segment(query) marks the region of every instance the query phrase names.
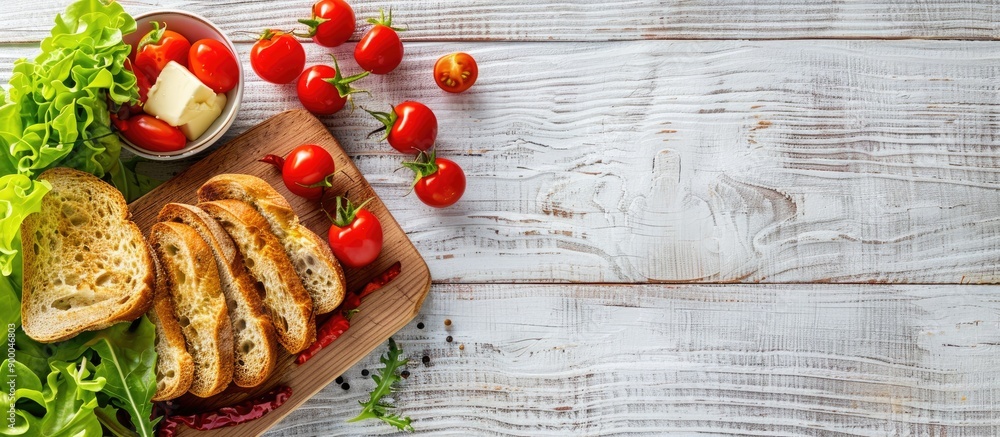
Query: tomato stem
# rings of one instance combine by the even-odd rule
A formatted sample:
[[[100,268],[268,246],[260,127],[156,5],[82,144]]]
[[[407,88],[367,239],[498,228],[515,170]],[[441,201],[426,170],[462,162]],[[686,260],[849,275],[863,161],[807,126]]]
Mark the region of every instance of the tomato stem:
[[[335,217],[331,219],[334,225],[341,227],[349,226],[355,220],[357,213],[367,205],[372,199],[372,198],[367,199],[359,205],[355,205],[347,198],[340,196],[336,197],[336,206]]]
[[[356,108],[351,94],[360,93],[365,93],[371,95],[370,91],[353,88],[350,84],[351,83],[368,76],[370,72],[366,71],[347,77],[343,77],[337,60],[335,56],[331,54],[334,63],[335,77],[322,80],[334,86],[337,90],[340,97],[345,98],[351,103],[352,112]]]
[[[386,132],[379,141],[387,140],[390,131],[398,119],[398,115],[392,105],[390,112],[381,112],[365,110],[367,112],[384,125],[384,126],[369,133],[369,137],[374,134],[383,130]]]
[[[155,44],[159,43],[162,37],[166,30],[167,26],[165,22],[163,24],[163,28],[160,27],[160,23],[155,21],[149,22],[153,25],[154,29],[147,33],[140,41],[137,47],[136,52],[140,51],[146,46],[151,44]]]
[[[438,171],[438,167],[436,163],[436,150],[432,149],[429,153],[424,151],[419,151],[415,161],[402,163],[403,167],[411,169],[415,172],[415,178],[411,188],[417,184],[424,177],[432,175]]]
[[[314,15],[311,19],[299,19],[298,22],[305,25],[309,27],[308,33],[297,33],[293,32],[294,35],[299,37],[310,38],[316,35],[318,31],[318,26],[330,20],[326,18],[318,17]]]
[[[336,172],[327,175],[322,181],[312,184],[308,184],[296,183],[300,186],[306,188],[328,188],[333,187],[332,182],[336,174]]]
[[[387,27],[395,31],[400,32],[405,31],[409,28],[398,28],[392,26],[392,10],[390,6],[387,16],[384,9],[380,8],[380,16],[378,19],[372,18],[367,19],[367,22],[374,25],[379,25]]]

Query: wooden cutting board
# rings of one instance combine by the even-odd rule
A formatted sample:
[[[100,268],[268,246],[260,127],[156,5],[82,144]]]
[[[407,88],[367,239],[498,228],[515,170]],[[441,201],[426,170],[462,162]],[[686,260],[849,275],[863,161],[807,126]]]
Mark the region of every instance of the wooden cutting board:
[[[382,252],[375,262],[362,269],[345,269],[348,292],[357,290],[397,261],[401,262],[401,274],[387,286],[367,297],[352,320],[352,326],[344,335],[301,366],[294,364],[294,357],[283,351],[272,377],[258,388],[246,389],[231,385],[225,392],[207,399],[187,395],[177,400],[183,410],[204,411],[232,404],[264,393],[284,384],[292,388],[292,396],[283,406],[261,418],[244,424],[213,431],[194,431],[180,425],[178,436],[244,436],[261,434],[374,350],[386,349],[387,339],[415,317],[430,288],[431,279],[426,263],[360,172],[322,123],[306,111],[294,110],[279,114],[252,128],[130,205],[134,220],[146,236],[163,204],[171,202],[197,203],[197,190],[209,177],[224,173],[243,173],[264,178],[288,200],[305,225],[322,237],[326,237],[331,222],[320,209],[318,201],[311,201],[291,194],[283,184],[279,172],[270,165],[256,161],[266,154],[286,155],[291,149],[301,144],[314,143],[326,148],[334,158],[339,173],[329,194],[334,195],[348,192],[351,200],[357,203],[372,198],[366,207],[378,217],[383,227],[384,243]]]

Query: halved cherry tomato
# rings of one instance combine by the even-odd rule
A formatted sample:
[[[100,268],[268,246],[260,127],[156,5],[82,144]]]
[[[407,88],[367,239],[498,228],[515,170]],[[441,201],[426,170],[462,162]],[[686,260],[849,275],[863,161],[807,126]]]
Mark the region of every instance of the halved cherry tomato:
[[[143,114],[132,116],[125,121],[122,133],[130,142],[139,147],[154,152],[173,152],[184,148],[187,142],[185,135],[178,128],[171,126],[165,122],[149,115]]]
[[[212,39],[202,39],[192,44],[189,53],[189,70],[203,83],[217,93],[225,93],[236,87],[240,78],[239,69],[235,57],[223,43]]]
[[[352,268],[361,268],[373,262],[380,254],[383,244],[383,230],[377,217],[364,207],[367,201],[357,206],[353,205],[350,201],[341,197],[336,197],[337,206],[335,216],[328,233],[328,240],[334,255],[346,266]]]
[[[387,18],[384,11],[380,11],[380,18],[367,20],[374,25],[363,36],[355,48],[354,56],[358,64],[365,70],[377,74],[387,74],[396,68],[401,62],[403,55],[403,46],[397,32],[404,29],[391,27],[392,17],[390,10]]]
[[[430,206],[440,208],[449,206],[457,202],[464,193],[466,186],[466,180],[464,172],[457,164],[450,160],[436,157],[433,149],[429,154],[422,152],[418,155],[417,160],[413,162],[403,162],[404,166],[413,170],[416,174],[413,188],[419,199],[424,203]]]
[[[186,67],[188,66],[188,55],[191,45],[189,41],[182,35],[176,32],[166,29],[166,24],[161,28],[159,22],[152,22],[154,28],[141,39],[136,49],[135,68],[145,74],[151,83],[155,83],[160,73],[169,61],[174,61]]]
[[[269,82],[280,84],[290,83],[298,77],[305,65],[305,52],[300,42],[292,35],[281,31],[268,29],[264,31],[259,39],[251,49],[250,58],[251,65],[255,72],[263,79]]]
[[[314,144],[304,144],[294,148],[285,158],[269,154],[259,161],[271,164],[280,170],[284,184],[288,190],[294,194],[310,199],[317,199],[322,197],[324,188],[332,186],[332,178],[335,173],[335,163],[329,152],[321,146]]]
[[[355,30],[356,21],[353,9],[343,0],[319,0],[312,7],[312,19],[300,19],[299,22],[309,26],[309,32],[299,36],[310,37],[318,44],[327,47],[335,47],[341,45],[349,39]]]
[[[353,88],[349,84],[369,75],[368,71],[344,78],[335,57],[334,60],[334,68],[323,64],[310,67],[300,75],[297,84],[297,93],[300,101],[308,111],[321,115],[328,115],[339,111],[351,97],[351,93],[366,92]]]
[[[453,93],[460,93],[470,88],[475,82],[478,76],[478,67],[473,57],[465,53],[460,52],[443,56],[436,61],[434,68],[434,77],[437,84],[442,90]]]
[[[427,106],[415,101],[405,101],[392,108],[390,113],[367,111],[386,126],[372,133],[385,129],[387,133],[382,139],[387,139],[390,145],[400,152],[410,154],[428,150],[434,145],[437,133],[437,119],[433,112]]]

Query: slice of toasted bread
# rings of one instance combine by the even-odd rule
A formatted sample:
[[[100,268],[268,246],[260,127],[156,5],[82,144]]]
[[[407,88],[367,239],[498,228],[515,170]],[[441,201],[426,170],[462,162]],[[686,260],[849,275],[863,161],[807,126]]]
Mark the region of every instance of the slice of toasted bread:
[[[245,265],[253,277],[263,285],[264,294],[263,299],[264,305],[268,309],[280,343],[291,353],[297,353],[305,349],[315,340],[316,330],[312,301],[295,272],[293,266],[263,217],[247,204],[233,200],[216,201],[199,203],[198,207],[215,219],[232,238],[240,250]]]
[[[177,398],[189,390],[193,381],[194,371],[194,364],[191,356],[187,351],[184,337],[175,315],[175,310],[166,281],[166,276],[154,257],[156,275],[153,306],[147,314],[149,318],[155,325],[155,350],[157,354],[156,375],[156,390],[152,401],[163,401]]]
[[[315,310],[317,314],[323,314],[334,310],[340,305],[345,293],[345,284],[343,271],[326,241],[304,226],[300,224],[299,219],[285,198],[276,191],[264,180],[254,176],[238,174],[222,174],[212,178],[199,189],[199,201],[208,201],[224,199],[231,199],[245,202],[253,207],[267,220],[271,230],[278,238],[287,254],[292,261],[296,271],[313,300]]]
[[[244,266],[242,257],[231,238],[216,221],[199,208],[187,204],[169,203],[162,208],[157,221],[183,223],[194,229],[211,248],[215,258],[233,329],[235,344],[235,364],[233,380],[236,385],[243,387],[253,387],[263,383],[274,369],[277,359],[277,344],[272,323],[264,309],[260,296],[259,284],[251,277]]]
[[[223,391],[232,380],[234,362],[233,335],[213,253],[194,229],[181,223],[168,222],[153,224],[149,240],[165,273],[167,286],[173,301],[178,322],[185,337],[187,348],[194,362],[194,379],[190,388],[191,393],[200,397],[208,397]]]
[[[135,320],[146,312],[152,304],[154,275],[152,259],[139,228],[129,220],[129,213],[124,198],[117,189],[90,174],[66,168],[53,168],[38,176],[53,186],[43,199],[40,212],[29,215],[21,226],[23,250],[23,290],[21,310],[24,330],[29,337],[41,342],[53,342],[68,339],[84,331],[101,329],[119,322]]]

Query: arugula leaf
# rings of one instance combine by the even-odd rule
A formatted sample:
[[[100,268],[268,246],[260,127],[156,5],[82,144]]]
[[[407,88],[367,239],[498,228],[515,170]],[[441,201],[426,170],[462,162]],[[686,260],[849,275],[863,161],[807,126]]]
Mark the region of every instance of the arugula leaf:
[[[394,340],[390,337],[388,353],[380,357],[380,361],[384,366],[377,374],[373,373],[372,378],[376,383],[376,387],[370,394],[368,401],[359,401],[363,408],[360,414],[347,422],[355,422],[368,419],[378,419],[401,430],[412,432],[411,419],[390,413],[394,406],[383,401],[383,397],[393,392],[395,387],[401,380],[398,371],[400,367],[404,366],[409,362],[408,358],[401,358],[403,351],[398,347]]]
[[[156,354],[154,345],[155,329],[153,324],[144,316],[132,324],[122,323],[100,331],[95,343],[91,346],[102,358],[95,374],[108,380],[103,391],[111,397],[113,403],[129,412],[132,423],[139,435],[152,437],[159,418],[152,420],[152,398],[156,390],[155,375]]]
[[[117,413],[118,409],[110,405],[103,406],[98,406],[94,411],[97,418],[106,430],[110,432],[113,437],[134,437],[138,435],[133,431],[119,421],[117,417]]]

